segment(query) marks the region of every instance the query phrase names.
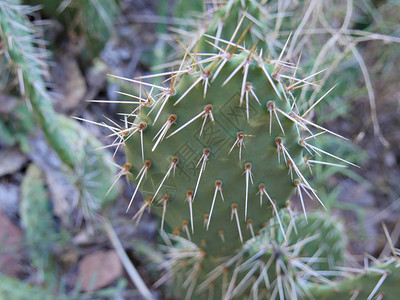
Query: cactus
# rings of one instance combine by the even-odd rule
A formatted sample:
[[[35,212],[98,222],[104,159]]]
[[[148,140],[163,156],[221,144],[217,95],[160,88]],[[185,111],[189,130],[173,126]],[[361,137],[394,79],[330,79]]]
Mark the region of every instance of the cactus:
[[[251,45],[258,41],[263,41],[258,45],[264,52],[268,52],[273,56],[279,56],[278,49],[283,47],[281,30],[287,30],[289,31],[293,29],[293,20],[298,21],[296,15],[289,18],[300,6],[294,1],[288,1],[284,4],[265,1],[259,1],[247,0],[243,1],[229,0],[224,3],[213,3],[208,5],[199,6],[197,1],[177,1],[175,9],[175,16],[181,18],[187,17],[188,11],[196,11],[200,14],[204,8],[207,10],[198,21],[198,26],[188,30],[183,29],[177,30],[179,39],[187,42],[192,47],[195,45],[197,40],[200,39],[200,47],[209,51],[213,51],[213,47],[209,46],[202,37],[204,33],[216,38],[215,44],[221,46],[221,42],[218,39],[230,40],[239,22],[243,28],[248,27],[248,34],[243,37],[242,44]],[[195,35],[196,39],[192,39]],[[194,22],[190,19],[191,23]]]
[[[106,204],[114,200],[117,195],[117,188],[109,189],[113,184],[113,180],[111,174],[113,174],[115,168],[112,162],[112,156],[107,152],[98,150],[103,147],[99,140],[77,122],[61,115],[57,115],[59,124],[63,129],[65,136],[72,142],[70,151],[75,153],[76,164],[73,171],[66,170],[66,174],[78,189],[81,196],[79,205],[84,214],[85,218],[88,220],[92,219],[93,214],[101,209]]]
[[[374,261],[372,265],[367,264],[364,268],[354,267],[343,267],[346,244],[344,231],[340,222],[322,212],[310,213],[307,224],[303,215],[282,210],[279,212],[286,235],[286,240],[282,234],[281,225],[276,217],[270,220],[267,227],[261,230],[260,234],[246,242],[240,251],[232,256],[218,259],[218,264],[209,274],[202,274],[205,257],[204,251],[189,240],[176,235],[162,235],[167,244],[166,251],[167,259],[163,266],[169,271],[155,283],[156,287],[173,278],[174,297],[189,299],[307,299],[396,299],[398,289],[395,283],[400,279],[400,260],[396,256]]]
[[[124,79],[140,85],[141,96],[130,95],[136,100],[121,102],[138,104],[132,113],[125,115],[125,127],[120,129],[114,146],[125,145],[127,164],[132,167],[136,187],[127,210],[140,190],[146,200],[134,217],[138,222],[146,209],[150,208],[161,217],[161,231],[168,231],[185,238],[184,246],[189,248],[195,265],[186,281],[187,297],[191,295],[200,280],[215,268],[216,262],[224,257],[233,257],[242,251],[242,245],[256,235],[275,214],[283,237],[287,239],[283,223],[277,210],[287,207],[289,196],[296,192],[306,220],[307,214],[304,200],[307,196],[323,204],[303,173],[312,164],[325,163],[320,160],[311,160],[310,156],[317,154],[335,158],[344,163],[349,163],[313,145],[313,137],[322,134],[338,135],[306,119],[314,106],[305,111],[301,111],[295,97],[296,90],[305,85],[312,85],[311,78],[301,79],[295,77],[299,66],[282,60],[288,41],[279,55],[273,59],[264,57],[261,43],[248,43],[255,37],[247,38],[249,20],[243,17],[238,20],[241,3],[237,1],[230,1],[230,7],[224,7],[218,12],[212,24],[217,24],[221,19],[225,22],[220,30],[210,26],[209,32],[218,31],[218,37],[207,34],[201,37],[187,49],[178,70],[166,73],[170,76],[167,87],[132,79]],[[318,103],[331,91],[320,96]]]
[[[22,195],[20,209],[21,221],[24,228],[32,265],[37,268],[39,281],[44,281],[48,287],[53,289],[57,286],[58,274],[57,265],[51,251],[55,246],[67,241],[68,237],[65,232],[60,234],[56,229],[56,225],[53,217],[51,203],[45,185],[43,175],[38,167],[32,164],[28,168],[26,175],[22,183],[21,190]]]
[[[28,136],[32,134],[36,127],[35,121],[26,103],[25,102],[19,103],[16,100],[16,105],[3,113],[4,112],[0,113],[1,118],[0,123],[0,131],[1,133],[0,144],[11,146],[18,144],[21,150],[26,153],[30,151],[30,148],[28,140]]]
[[[127,174],[128,168],[135,175],[131,177],[136,186],[128,207],[142,194],[145,200],[133,218],[138,223],[146,210],[150,209],[160,216],[161,234],[168,246],[166,267],[170,270],[156,284],[160,285],[172,278],[175,292],[186,299],[201,297],[210,299],[253,298],[289,299],[323,297],[352,297],[358,293],[371,298],[390,290],[384,280],[397,280],[396,258],[374,269],[367,269],[365,274],[359,277],[334,269],[344,263],[344,233],[335,222],[320,214],[307,216],[306,197],[325,206],[308,181],[305,171],[315,164],[336,165],[323,159],[335,159],[343,166],[351,163],[314,145],[314,138],[323,134],[342,137],[312,122],[309,114],[333,89],[326,91],[312,104],[300,103],[298,95],[301,88],[314,85],[313,79],[317,72],[303,79],[297,78],[300,59],[295,63],[285,61],[285,50],[292,47],[289,37],[279,53],[272,51],[277,40],[269,39],[268,28],[263,11],[256,1],[230,0],[216,12],[212,21],[203,27],[185,50],[178,70],[134,79],[118,78],[139,85],[139,95],[120,94],[131,97],[133,101],[113,101],[118,103],[135,104],[133,112],[123,115],[124,127],[110,120],[113,125],[98,124],[109,128],[117,139],[109,146],[125,146],[126,162],[121,171]],[[295,191],[303,217],[296,217],[288,200]],[[169,75],[166,86],[147,82],[148,78],[159,79]],[[353,283],[357,288],[356,293],[349,288]],[[382,276],[375,282],[377,272]],[[368,277],[375,279],[367,285]]]
[[[387,299],[389,300],[398,298],[399,289],[398,284],[400,281],[400,261],[397,255],[396,257],[387,258],[382,261],[377,261],[371,266],[367,266],[363,269],[353,269],[349,271],[354,273],[352,274],[346,274],[345,278],[337,281],[331,284],[315,285],[310,285],[309,288],[310,294],[316,299],[327,299],[331,300],[340,299]]]
[[[253,42],[254,36],[248,36],[251,20],[240,16],[242,5],[240,1],[230,1],[227,6],[218,11],[206,34],[197,40],[187,49],[178,71],[170,72],[169,86],[165,87],[137,80],[128,80],[141,86],[142,96],[132,96],[138,105],[132,113],[125,116],[126,127],[120,130],[120,142],[125,145],[128,164],[132,166],[136,188],[132,196],[130,205],[140,190],[146,199],[134,218],[139,221],[146,208],[150,208],[161,216],[161,231],[166,230],[185,237],[176,239],[190,256],[191,268],[183,285],[187,290],[186,297],[190,298],[195,289],[202,289],[198,285],[215,267],[217,261],[224,257],[234,257],[246,250],[247,240],[253,241],[268,220],[275,215],[283,238],[287,239],[283,223],[277,211],[285,207],[290,196],[296,191],[307,222],[307,214],[304,200],[305,194],[324,205],[302,172],[312,162],[302,158],[316,153],[336,157],[312,144],[312,137],[325,133],[336,134],[308,120],[307,115],[311,110],[300,112],[293,91],[312,82],[296,78],[297,66],[282,60],[286,45],[275,59],[264,57],[261,43]],[[220,281],[212,284],[219,287],[225,285]],[[258,9],[253,4],[249,4],[249,10]],[[230,271],[228,276],[235,277],[234,272]],[[313,159],[312,163],[325,163]],[[222,288],[214,288],[219,294]],[[132,114],[137,117],[131,122]],[[325,93],[317,103],[329,93]]]
[[[29,21],[27,15],[31,12],[31,8],[26,6],[20,5],[20,1],[16,0],[7,0],[0,3],[0,35],[6,57],[10,66],[10,70],[15,74],[19,82],[20,94],[28,99],[35,114],[49,142],[65,163],[71,167],[74,165],[74,155],[69,150],[70,146],[56,120],[56,114],[52,108],[50,99],[45,87],[43,76],[46,66],[44,53],[35,46],[35,37],[33,34],[35,30]]]
[[[28,15],[32,12],[33,8],[25,5],[21,5],[19,0],[5,0],[0,3],[0,36],[3,52],[10,70],[1,75],[11,74],[19,83],[20,94],[29,101],[31,112],[25,108],[22,112],[26,114],[32,114],[28,120],[35,119],[42,129],[49,143],[67,168],[66,173],[70,174],[81,192],[81,203],[86,217],[90,216],[105,203],[116,196],[115,192],[107,194],[107,190],[113,183],[112,177],[113,169],[110,155],[94,150],[101,147],[100,142],[83,128],[76,121],[67,120],[54,111],[50,97],[45,86],[44,76],[47,65],[45,60],[48,56],[35,44],[44,42],[35,38],[35,28],[28,19]],[[25,124],[33,128],[32,123],[24,122],[20,123],[15,120],[10,120],[12,124],[16,124],[24,130],[19,135],[27,131]],[[13,126],[0,126],[12,133]]]
[[[228,44],[222,53],[213,53],[202,61],[197,61],[193,54],[185,55],[194,61],[191,67],[183,67],[172,76],[169,87],[162,87],[131,80],[160,90],[156,101],[149,93],[147,99],[140,98],[141,103],[136,111],[138,115],[131,128],[122,130],[131,133],[124,141],[127,154],[127,162],[132,164],[137,176],[135,181],[145,197],[153,197],[143,205],[155,204],[154,209],[162,215],[162,229],[164,219],[173,230],[180,227],[187,236],[198,244],[205,244],[206,252],[211,255],[226,255],[251,236],[251,231],[246,229],[246,223],[251,217],[256,232],[276,209],[284,207],[287,199],[296,189],[302,195],[307,193],[320,200],[300,170],[305,165],[303,161],[303,150],[319,151],[301,130],[310,135],[309,127],[315,126],[325,134],[327,130],[305,119],[308,111],[301,115],[297,110],[292,93],[286,91],[299,86],[300,80],[285,83],[281,59],[267,60],[253,47],[249,49]],[[224,231],[225,247],[212,242],[215,237],[221,236]],[[234,222],[217,222],[225,217],[227,221],[233,216]],[[186,214],[182,216],[182,203],[186,206]],[[265,207],[260,209],[258,197]],[[196,227],[202,234],[193,234]],[[272,207],[266,210],[266,204]],[[184,58],[182,66],[186,63]]]
[[[289,196],[297,189],[303,205],[303,194],[309,194],[320,201],[301,171],[306,165],[303,160],[304,151],[317,152],[324,151],[312,146],[310,127],[315,126],[321,134],[330,132],[305,118],[309,111],[300,114],[290,91],[304,82],[299,78],[286,83],[282,65],[289,65],[279,60],[266,60],[256,49],[255,44],[250,50],[240,45],[232,46],[228,44],[222,53],[212,53],[203,60],[197,61],[196,54],[189,54],[191,66],[185,67],[187,60],[183,60],[179,71],[174,72],[169,87],[161,87],[135,80],[131,81],[160,90],[156,100],[147,91],[148,99],[140,98],[140,106],[135,109],[137,116],[132,126],[121,132],[128,133],[124,138],[127,160],[132,166],[137,175],[135,182],[146,198],[153,197],[144,204],[154,204],[154,208],[173,230],[181,226],[182,232],[198,244],[205,244],[206,253],[226,255],[251,236],[250,230],[246,229],[246,223],[250,218],[255,232],[263,227],[263,223],[278,209],[284,207]],[[213,243],[214,237],[220,236],[223,230],[226,243],[225,250]],[[186,206],[186,212],[183,216],[182,205]],[[232,216],[235,222],[228,222]],[[199,234],[193,234],[197,227]]]
[[[175,293],[179,296],[185,295],[186,291],[182,291],[182,287],[187,289],[186,299],[192,296],[213,299],[229,299],[237,297],[241,298],[252,295],[253,299],[270,298],[276,297],[281,283],[285,288],[285,297],[296,295],[300,297],[305,291],[301,291],[307,282],[329,283],[334,276],[323,274],[330,268],[342,264],[345,246],[343,230],[336,220],[322,213],[311,214],[306,224],[304,215],[298,214],[291,214],[288,210],[284,209],[279,212],[280,220],[276,217],[270,220],[267,227],[261,230],[259,234],[245,243],[239,252],[232,256],[218,259],[219,265],[207,274],[201,274],[204,268],[199,266],[205,263],[206,257],[204,251],[191,242],[181,237],[172,235],[169,237],[164,235],[167,241],[167,259],[166,267],[168,271],[155,285],[159,285],[174,277]],[[196,281],[198,277],[197,288],[195,291]],[[321,237],[327,237],[321,242]]]

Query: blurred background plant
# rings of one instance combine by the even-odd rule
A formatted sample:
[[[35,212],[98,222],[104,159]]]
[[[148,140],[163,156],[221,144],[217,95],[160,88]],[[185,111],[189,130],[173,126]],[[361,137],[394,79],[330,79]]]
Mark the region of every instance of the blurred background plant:
[[[120,150],[115,156],[117,167],[112,161],[115,148],[96,150],[109,142],[107,128],[71,120],[71,115],[98,122],[128,108],[118,104],[90,104],[84,100],[99,99],[120,100],[122,96],[115,91],[129,92],[134,88],[105,75],[109,73],[132,78],[156,71],[171,70],[171,65],[161,65],[166,61],[174,61],[182,51],[179,43],[187,43],[208,21],[216,1],[177,0],[173,1],[115,0],[35,0],[31,1],[3,0],[0,4],[0,222],[0,295],[15,299],[25,299],[34,292],[41,299],[60,297],[75,299],[87,298],[134,299],[146,293],[135,278],[132,268],[137,268],[149,288],[159,277],[157,265],[162,259],[157,246],[157,223],[152,215],[144,215],[142,224],[135,228],[130,219],[140,206],[135,203],[133,213],[125,214],[125,209],[133,191],[132,185],[117,185],[107,194],[125,160]],[[330,138],[317,140],[323,148],[359,165],[361,169],[337,168],[320,165],[310,175],[319,194],[327,205],[329,213],[345,219],[349,242],[348,251],[354,255],[366,253],[376,256],[390,253],[381,224],[386,223],[395,245],[399,246],[400,180],[400,133],[399,129],[400,96],[397,86],[400,67],[400,2],[387,0],[342,1],[263,1],[257,1],[264,7],[266,16],[278,11],[278,15],[272,15],[268,32],[257,26],[252,28],[252,35],[268,35],[274,42],[267,51],[279,53],[291,32],[292,38],[286,58],[294,62],[301,56],[300,76],[325,70],[315,78],[320,87],[294,94],[312,105],[319,91],[338,85],[316,109],[314,118],[322,125],[349,138],[352,143]],[[152,288],[155,297],[163,298],[164,290]],[[125,278],[133,279],[133,283],[126,283]]]

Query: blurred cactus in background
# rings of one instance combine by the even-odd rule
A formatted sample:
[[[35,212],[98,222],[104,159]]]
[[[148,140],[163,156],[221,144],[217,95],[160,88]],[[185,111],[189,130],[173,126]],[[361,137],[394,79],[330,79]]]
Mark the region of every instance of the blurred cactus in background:
[[[21,220],[26,232],[26,239],[31,257],[32,265],[38,270],[38,274],[39,281],[43,281],[49,288],[53,289],[57,286],[58,278],[58,273],[57,266],[51,253],[52,249],[56,248],[57,243],[67,242],[69,235],[65,232],[59,235],[56,229],[56,225],[53,219],[51,203],[46,190],[43,175],[38,167],[32,164],[29,168],[22,184],[22,197],[20,209]]]
[[[0,59],[1,73],[0,78],[1,90],[9,94],[4,96],[5,103],[9,99],[9,106],[1,109],[3,114],[0,121],[1,145],[18,145],[22,151],[29,154],[32,150],[30,138],[37,133],[37,126],[41,128],[49,144],[60,159],[63,178],[78,190],[77,203],[69,203],[69,213],[80,211],[88,226],[96,219],[96,215],[107,202],[114,200],[117,194],[116,189],[106,193],[113,182],[114,167],[111,154],[96,150],[103,145],[90,133],[77,122],[54,111],[51,96],[47,89],[47,80],[50,76],[49,69],[50,52],[46,50],[47,42],[40,37],[36,27],[29,19],[39,8],[23,4],[18,0],[6,0],[0,2]],[[53,253],[70,240],[69,234],[64,228],[57,229],[57,223],[54,218],[53,210],[46,186],[44,176],[36,165],[30,165],[21,187],[20,217],[25,230],[26,241],[29,251],[31,265],[37,270],[37,282],[43,285],[52,292],[60,288],[59,275],[60,262],[55,260]],[[21,297],[10,293],[10,298],[25,299],[21,290]],[[40,166],[43,172],[47,166]],[[1,292],[4,297],[9,292]],[[87,9],[85,13],[94,14]],[[100,47],[104,47],[104,39]]]
[[[18,0],[7,0],[0,3],[0,17],[1,38],[3,49],[3,56],[7,69],[2,75],[3,80],[12,83],[17,80],[19,89],[19,94],[30,103],[27,108],[20,103],[21,109],[12,111],[11,115],[24,113],[25,117],[21,118],[21,123],[11,118],[3,129],[10,136],[20,136],[24,134],[28,134],[35,121],[40,125],[49,143],[63,162],[68,168],[68,172],[72,173],[75,181],[77,173],[92,179],[89,181],[83,180],[77,184],[82,186],[82,202],[98,208],[107,190],[102,190],[98,188],[108,182],[111,186],[113,169],[111,162],[111,155],[93,150],[102,146],[95,138],[90,136],[79,124],[72,120],[66,120],[53,109],[49,93],[47,92],[45,79],[49,54],[39,46],[46,42],[35,36],[35,28],[28,19],[28,15],[33,12],[34,8],[20,4]],[[20,143],[24,141],[23,137],[19,137]],[[116,193],[109,195],[110,200]],[[93,177],[93,171],[97,174]]]

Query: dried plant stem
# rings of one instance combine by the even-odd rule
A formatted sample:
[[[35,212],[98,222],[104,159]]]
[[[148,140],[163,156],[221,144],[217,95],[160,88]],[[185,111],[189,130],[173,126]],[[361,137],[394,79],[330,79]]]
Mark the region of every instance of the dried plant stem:
[[[130,260],[125,251],[117,235],[109,221],[103,218],[103,227],[108,236],[120,259],[133,284],[135,285],[140,293],[145,299],[149,300],[153,300],[154,298],[150,291],[147,287],[140,275]]]

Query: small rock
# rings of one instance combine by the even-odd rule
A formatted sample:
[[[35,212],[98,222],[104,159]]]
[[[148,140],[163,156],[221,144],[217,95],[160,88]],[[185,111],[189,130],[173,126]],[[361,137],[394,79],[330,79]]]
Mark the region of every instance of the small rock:
[[[11,147],[13,148],[7,148],[1,151],[0,152],[0,177],[5,175],[12,174],[17,171],[18,171],[25,165],[27,161],[27,157],[20,152],[17,148]]]
[[[385,153],[383,158],[384,158],[385,165],[389,168],[395,167],[397,163],[397,161],[395,153],[387,151],[389,152]]]
[[[86,256],[82,259],[79,265],[78,276],[82,281],[82,285],[81,290],[85,292],[89,291],[93,291],[107,286],[113,283],[117,279],[122,276],[123,269],[120,261],[116,252],[112,250],[108,251],[97,251]]]
[[[73,237],[72,242],[76,245],[81,247],[83,246],[87,246],[93,243],[94,242],[94,238],[92,234],[87,230],[84,230],[80,232]]]

